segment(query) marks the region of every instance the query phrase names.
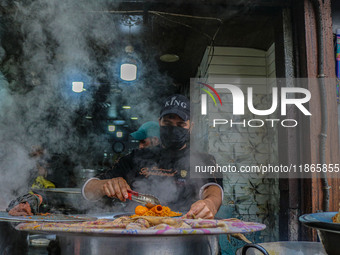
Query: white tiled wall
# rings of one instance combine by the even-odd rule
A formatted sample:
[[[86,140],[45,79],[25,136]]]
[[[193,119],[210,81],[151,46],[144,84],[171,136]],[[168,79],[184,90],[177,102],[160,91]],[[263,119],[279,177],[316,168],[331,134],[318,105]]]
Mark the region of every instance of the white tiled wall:
[[[276,128],[246,128],[238,126],[233,127],[222,125],[216,128],[212,128],[212,119],[220,118],[223,113],[223,118],[238,120],[237,116],[232,116],[232,96],[228,90],[216,90],[221,96],[223,105],[215,106],[212,100],[208,100],[208,113],[204,119],[200,116],[194,119],[196,126],[200,131],[201,137],[197,137],[198,143],[216,158],[218,165],[234,164],[238,167],[242,165],[277,163],[278,139]],[[275,84],[275,46],[274,44],[266,51],[247,48],[225,47],[215,47],[214,50],[208,47],[198,71],[197,77],[203,78],[206,83],[211,84],[218,83],[227,79],[230,84],[237,85],[246,93],[246,88],[251,85],[254,89],[254,108],[259,109],[268,109],[271,105],[271,89]],[[264,241],[273,241],[278,239],[279,188],[277,179],[257,178],[252,175],[243,174],[236,176],[224,175],[225,203],[234,206],[235,210],[234,216],[244,220],[262,222],[267,225],[267,229],[261,233]],[[269,117],[255,116],[250,112],[246,112],[245,119],[263,119]],[[194,110],[200,111],[198,103]],[[274,78],[269,80],[266,78]]]

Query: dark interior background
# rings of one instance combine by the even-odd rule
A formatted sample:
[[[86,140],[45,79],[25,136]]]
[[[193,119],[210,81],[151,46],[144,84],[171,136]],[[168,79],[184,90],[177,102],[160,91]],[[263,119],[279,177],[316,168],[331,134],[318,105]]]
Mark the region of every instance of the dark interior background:
[[[150,120],[142,114],[137,115],[139,121],[131,121],[130,116],[120,106],[125,105],[143,103],[143,98],[136,102],[133,96],[140,92],[133,90],[133,83],[129,84],[131,97],[123,96],[118,71],[113,69],[109,70],[104,64],[112,59],[119,58],[124,52],[124,48],[128,45],[132,45],[138,57],[142,72],[142,77],[144,81],[143,90],[154,92],[144,96],[147,102],[154,102],[153,106],[141,106],[145,112],[156,112],[162,99],[173,93],[188,94],[190,78],[196,76],[197,70],[207,46],[223,46],[246,47],[267,50],[275,40],[276,22],[279,11],[282,7],[290,5],[290,1],[174,1],[170,3],[166,1],[107,1],[107,10],[88,10],[88,15],[92,15],[96,12],[105,13],[113,22],[107,26],[114,26],[119,36],[115,43],[115,50],[111,49],[113,44],[100,42],[91,37],[87,39],[96,62],[96,68],[88,71],[87,75],[95,77],[99,84],[93,84],[87,89],[92,101],[90,105],[76,109],[70,121],[77,131],[81,140],[93,135],[104,136],[107,143],[98,151],[92,152],[91,148],[80,150],[83,154],[94,158],[93,165],[104,165],[103,150],[111,156],[116,154],[111,147],[116,142],[123,143],[126,154],[131,148],[136,147],[136,143],[131,143],[128,134],[134,131],[146,121]],[[21,29],[22,24],[15,19],[17,11],[16,2],[8,1],[3,1],[1,8],[1,40],[2,46],[6,53],[0,64],[1,71],[9,83],[9,89],[15,94],[27,94],[48,76],[37,71],[27,72],[27,67],[22,64],[22,50],[25,45],[26,36]],[[116,120],[125,120],[125,124],[119,127],[126,135],[120,139],[107,133],[107,125]],[[50,50],[54,62],[62,63],[64,57],[53,51],[59,43],[46,32],[48,41],[47,46]],[[51,107],[43,118],[52,128],[57,120],[58,109]],[[178,61],[170,63],[161,61],[159,57],[165,54],[175,54],[180,57]],[[155,69],[166,78],[162,85],[154,76]],[[117,111],[115,116],[110,116],[109,111],[113,104]],[[18,1],[24,4],[30,5],[34,0],[29,1]],[[9,71],[9,67],[16,69],[16,75]],[[11,80],[21,81],[12,86]],[[196,17],[209,17],[211,19],[202,19]],[[183,14],[195,17],[177,16]],[[85,94],[81,100],[87,101]],[[160,12],[159,16],[151,11]],[[47,142],[44,146],[51,147]],[[79,1],[80,4],[87,1]],[[79,164],[78,159],[75,165]],[[138,84],[138,79],[134,82]]]

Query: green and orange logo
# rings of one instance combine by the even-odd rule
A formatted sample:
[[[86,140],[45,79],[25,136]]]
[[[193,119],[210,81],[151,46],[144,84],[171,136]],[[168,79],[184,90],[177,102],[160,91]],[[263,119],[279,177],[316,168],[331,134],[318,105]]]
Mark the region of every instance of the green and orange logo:
[[[215,98],[212,93],[207,89],[209,89],[215,94],[219,101],[222,107],[222,101],[219,95],[215,89],[211,86],[207,84],[202,82],[198,82],[198,84],[203,85],[204,87],[200,89],[205,92],[206,94],[202,94],[201,97],[201,114],[203,115],[207,115],[207,93],[210,97],[211,97],[215,105],[216,107],[217,105],[217,103]],[[204,88],[205,86],[206,88]]]

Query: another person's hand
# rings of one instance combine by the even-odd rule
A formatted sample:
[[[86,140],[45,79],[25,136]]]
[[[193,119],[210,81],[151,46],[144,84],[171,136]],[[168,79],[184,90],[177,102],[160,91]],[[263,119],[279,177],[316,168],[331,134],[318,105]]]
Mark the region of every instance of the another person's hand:
[[[190,209],[189,212],[183,217],[190,218],[199,218],[210,219],[214,218],[214,217],[217,212],[214,202],[207,198],[208,199],[199,200],[193,204],[192,204]]]
[[[126,200],[128,197],[127,189],[131,190],[130,186],[127,184],[126,180],[121,177],[117,177],[119,178],[115,178],[104,180],[102,180],[103,184],[102,185],[102,191],[103,195],[105,195],[109,197],[115,197],[122,201],[126,201]]]

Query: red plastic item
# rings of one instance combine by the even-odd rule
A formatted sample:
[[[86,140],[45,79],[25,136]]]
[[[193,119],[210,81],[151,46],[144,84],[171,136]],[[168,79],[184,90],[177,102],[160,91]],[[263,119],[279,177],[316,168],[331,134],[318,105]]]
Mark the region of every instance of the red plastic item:
[[[132,200],[132,194],[134,196],[138,196],[139,195],[138,192],[136,192],[131,190],[127,190],[128,194],[128,199],[131,200]]]

